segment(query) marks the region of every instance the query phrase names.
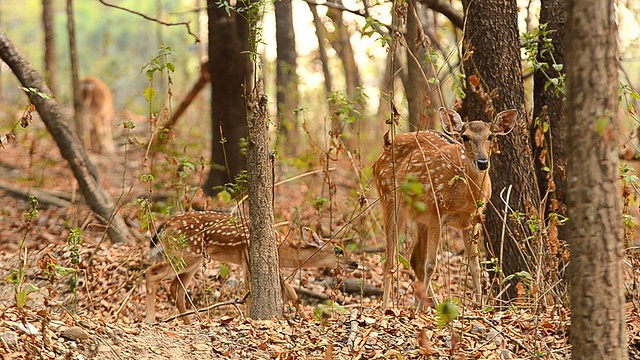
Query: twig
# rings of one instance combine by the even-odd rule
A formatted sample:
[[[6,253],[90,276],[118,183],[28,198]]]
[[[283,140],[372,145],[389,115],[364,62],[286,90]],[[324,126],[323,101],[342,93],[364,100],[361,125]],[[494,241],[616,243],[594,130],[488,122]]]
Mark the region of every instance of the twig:
[[[133,292],[137,287],[138,286],[134,285],[127,294],[125,298],[117,310],[111,317],[113,319],[115,319],[122,310],[129,300],[130,299]]]
[[[535,352],[530,349],[517,339],[512,336],[506,332],[499,328],[486,318],[479,316],[463,316],[464,319],[471,320],[480,320],[492,328],[496,331],[515,343],[521,348],[526,351],[532,355],[535,355]]]
[[[191,315],[196,313],[205,312],[213,309],[219,307],[230,305],[234,306],[238,312],[241,318],[244,319],[244,315],[238,306],[240,304],[244,304],[246,300],[247,296],[240,300],[236,299],[227,301],[214,304],[204,308],[191,310],[187,311],[184,313],[171,316],[156,323],[164,322],[168,322],[180,317]]]
[[[137,15],[144,18],[144,19],[152,21],[158,23],[162,25],[169,26],[184,25],[187,29],[189,34],[195,38],[197,43],[201,42],[200,38],[196,34],[192,32],[189,25],[191,23],[187,21],[170,23],[154,18],[148,16],[142,13],[123,7],[105,2],[104,0],[98,0],[99,2],[108,7],[114,8]]]
[[[359,309],[355,308],[351,310],[350,315],[350,331],[349,336],[347,342],[347,346],[351,348],[354,348],[356,337],[358,333],[359,328],[358,325],[357,316],[358,314],[358,310]]]

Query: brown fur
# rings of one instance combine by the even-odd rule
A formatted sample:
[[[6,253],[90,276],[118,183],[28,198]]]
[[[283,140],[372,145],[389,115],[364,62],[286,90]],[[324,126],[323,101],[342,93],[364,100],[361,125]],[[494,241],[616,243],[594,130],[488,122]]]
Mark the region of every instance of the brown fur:
[[[113,100],[111,91],[107,85],[96,77],[89,76],[81,81],[80,88],[80,92],[84,113],[84,130],[85,147],[89,148],[98,153],[103,153],[112,154],[115,150],[112,131],[113,110]]]

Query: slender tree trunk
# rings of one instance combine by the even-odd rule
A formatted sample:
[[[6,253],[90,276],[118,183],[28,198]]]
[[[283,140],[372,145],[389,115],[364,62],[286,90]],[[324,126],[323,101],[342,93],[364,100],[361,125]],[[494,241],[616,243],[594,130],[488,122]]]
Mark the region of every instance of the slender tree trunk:
[[[83,194],[89,206],[97,215],[110,224],[108,228],[108,234],[113,242],[126,242],[129,236],[129,232],[124,221],[114,210],[113,203],[109,196],[99,185],[94,175],[96,171],[88,158],[84,148],[67,124],[56,101],[52,99],[46,99],[34,94],[31,99],[48,130],[56,142],[63,157],[67,160]],[[52,95],[43,78],[9,40],[4,32],[0,31],[0,57],[11,69],[23,87],[34,88],[43,93]]]
[[[259,78],[253,91],[248,98],[247,103],[249,135],[248,140],[248,169],[249,199],[251,212],[250,233],[250,254],[249,258],[251,273],[251,316],[255,319],[265,319],[282,316],[283,305],[280,281],[278,252],[275,238],[273,204],[273,157],[269,149],[269,123],[267,105],[268,100],[264,92],[262,82]]]
[[[76,49],[75,28],[73,10],[73,0],[67,0],[67,10],[69,46],[69,50],[71,69],[73,101],[74,106],[75,128],[77,134],[81,142],[86,150],[89,146],[89,129],[85,125],[83,109],[80,97],[80,91],[79,68]]]
[[[568,0],[567,4],[566,43],[567,101],[567,153],[568,157],[567,178],[567,202],[569,209],[569,243],[571,251],[571,261],[569,265],[569,278],[571,293],[571,329],[572,359],[628,359],[625,313],[625,302],[622,266],[623,261],[620,186],[618,178],[618,123],[617,114],[618,60],[614,3],[608,0]]]
[[[235,182],[236,176],[246,169],[246,158],[241,147],[241,140],[247,136],[247,126],[245,108],[243,97],[244,91],[250,93],[250,84],[245,83],[251,78],[252,71],[250,60],[245,52],[250,50],[248,42],[248,24],[244,19],[233,12],[229,17],[224,9],[219,7],[216,0],[208,0],[209,26],[209,72],[211,79],[211,103],[212,141],[211,169],[203,190],[210,196],[219,192],[221,186]]]
[[[418,16],[417,4],[417,0],[410,0],[408,9],[406,29],[407,55],[407,66],[408,72],[407,85],[405,89],[408,105],[408,119],[412,131],[419,130],[423,130],[427,128],[425,113],[427,105],[425,101],[427,90],[427,85],[423,68],[426,50],[428,43],[422,30],[422,25]]]
[[[326,51],[325,47],[328,42],[326,35],[326,31],[317,11],[316,5],[307,2],[308,5],[313,16],[313,20],[319,45],[319,56],[322,66],[324,78],[324,83],[325,87],[326,97],[333,91],[332,78],[329,66],[329,60]]]
[[[296,109],[298,108],[298,78],[296,73],[297,65],[297,55],[295,47],[296,41],[293,23],[292,6],[291,0],[279,0],[274,2],[276,20],[277,64],[277,92],[276,96],[280,135],[284,138],[284,144],[287,152],[295,154],[299,140],[298,122]]]
[[[42,2],[43,10],[42,8],[45,49],[44,54],[45,52],[44,60],[45,64],[45,80],[55,96],[57,87],[56,76],[56,50],[54,14],[53,4],[52,0],[43,0]]]
[[[486,232],[488,236],[488,258],[497,258],[505,276],[522,271],[533,271],[528,265],[532,254],[520,245],[520,241],[531,235],[526,224],[514,221],[511,216],[513,211],[524,213],[528,216],[535,215],[539,217],[543,214],[534,214],[540,203],[531,154],[524,102],[524,91],[520,58],[520,45],[518,29],[518,6],[514,1],[491,0],[479,1],[463,0],[466,21],[463,45],[464,49],[463,62],[466,78],[466,96],[462,113],[466,113],[469,120],[492,120],[494,115],[506,109],[517,109],[520,114],[513,132],[507,136],[498,137],[497,144],[500,151],[492,155],[490,173],[493,191],[490,203],[486,207]],[[506,294],[510,299],[517,295],[513,281]],[[501,200],[506,198],[510,187],[507,215],[504,214],[506,205]],[[502,226],[506,216],[506,229]]]
[[[536,70],[534,74],[534,97],[533,122],[530,131],[537,182],[541,196],[549,192],[544,211],[547,224],[551,230],[547,240],[545,262],[545,283],[550,284],[567,284],[561,281],[562,275],[558,269],[564,268],[564,264],[560,264],[561,254],[564,249],[563,243],[567,238],[567,227],[558,224],[557,217],[548,217],[552,212],[566,217],[566,171],[567,161],[565,151],[565,137],[564,90],[558,91],[553,85],[547,86],[550,78],[558,78],[564,73],[564,69],[559,72],[553,68],[553,64],[565,64],[565,58],[563,38],[564,34],[565,14],[564,0],[541,0],[540,23],[547,25],[547,30],[552,31],[549,35],[553,47],[552,51],[542,51],[543,39],[540,39],[537,61],[550,65]],[[557,228],[557,237],[554,233]]]

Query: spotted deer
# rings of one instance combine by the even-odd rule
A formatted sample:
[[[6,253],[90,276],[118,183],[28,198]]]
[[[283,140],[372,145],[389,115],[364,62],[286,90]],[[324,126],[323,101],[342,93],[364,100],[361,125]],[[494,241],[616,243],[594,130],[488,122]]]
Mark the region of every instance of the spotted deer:
[[[115,150],[112,131],[113,107],[113,101],[112,94],[108,86],[98,78],[93,76],[88,76],[81,81],[80,86],[80,93],[84,114],[84,119],[82,119],[84,126],[84,133],[83,135],[86,148],[90,148],[99,153],[103,153],[112,154]]]
[[[247,274],[247,261],[249,233],[247,224],[241,219],[222,212],[207,211],[205,212],[191,212],[173,216],[160,227],[156,236],[151,240],[152,256],[163,253],[165,260],[148,268],[145,275],[147,292],[146,301],[146,322],[150,323],[155,322],[155,301],[156,291],[160,281],[171,279],[170,292],[175,301],[180,314],[186,312],[185,299],[185,290],[198,270],[202,267],[204,256],[216,261],[243,265]],[[334,267],[341,263],[352,269],[358,266],[354,262],[341,260],[342,250],[331,242],[323,239],[312,230],[305,227],[302,231],[302,241],[295,242],[276,231],[276,239],[279,245],[278,251],[280,267],[292,269],[318,267]],[[281,279],[284,294],[291,300],[298,300],[295,290]],[[183,320],[186,324],[190,324],[189,318],[184,315]]]
[[[440,108],[440,117],[444,133],[430,130],[398,134],[392,145],[385,134],[385,148],[372,168],[381,199],[386,239],[386,253],[383,278],[383,308],[387,307],[392,289],[392,277],[397,265],[397,225],[408,216],[417,224],[417,236],[413,242],[410,263],[418,282],[425,286],[433,304],[437,304],[431,285],[431,279],[436,267],[441,235],[445,225],[462,230],[469,260],[469,269],[477,301],[481,300],[480,268],[478,257],[477,242],[470,241],[471,217],[479,215],[491,194],[491,182],[488,175],[489,161],[494,135],[506,135],[512,130],[518,113],[514,110],[508,110],[498,113],[492,124],[481,121],[463,122],[459,114],[452,110]]]

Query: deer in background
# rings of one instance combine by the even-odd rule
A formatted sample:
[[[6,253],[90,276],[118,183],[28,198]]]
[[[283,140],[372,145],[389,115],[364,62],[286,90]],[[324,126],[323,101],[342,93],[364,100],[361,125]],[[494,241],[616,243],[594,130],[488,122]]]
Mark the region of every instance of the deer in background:
[[[410,263],[419,284],[415,289],[425,286],[433,304],[438,304],[430,284],[436,267],[441,235],[445,225],[461,229],[469,260],[469,268],[477,301],[481,302],[480,267],[478,257],[477,242],[469,237],[472,226],[472,217],[481,215],[482,207],[491,196],[491,183],[488,175],[489,161],[494,135],[506,135],[513,129],[517,115],[516,110],[508,110],[498,113],[492,124],[481,121],[463,122],[459,114],[452,110],[440,108],[440,117],[444,133],[429,130],[399,134],[391,144],[385,134],[385,148],[373,167],[374,176],[381,199],[386,239],[386,253],[383,278],[383,308],[387,307],[392,289],[392,277],[397,265],[397,227],[407,215],[417,224],[417,236],[413,241]]]
[[[84,114],[84,119],[82,119],[84,131],[83,135],[85,148],[90,148],[99,153],[113,154],[115,150],[112,131],[112,122],[114,110],[112,94],[108,86],[96,77],[88,76],[81,81],[80,86],[80,93]]]
[[[166,260],[147,268],[145,276],[147,292],[146,303],[146,323],[155,322],[155,302],[156,290],[160,281],[173,278],[170,288],[170,292],[175,301],[180,314],[186,312],[185,299],[185,290],[203,263],[204,255],[214,261],[244,265],[245,282],[248,278],[248,243],[249,237],[248,226],[241,219],[221,212],[207,211],[205,212],[191,212],[173,216],[162,225],[151,242],[152,254],[163,253]],[[353,262],[340,261],[342,250],[331,242],[320,238],[314,231],[308,228],[302,228],[302,241],[295,242],[276,231],[276,240],[278,241],[279,267],[292,269],[318,267],[334,267],[342,263],[353,269],[358,266]],[[297,301],[296,291],[281,278],[284,293],[291,301]],[[187,325],[191,323],[188,317],[184,315],[183,320]]]

